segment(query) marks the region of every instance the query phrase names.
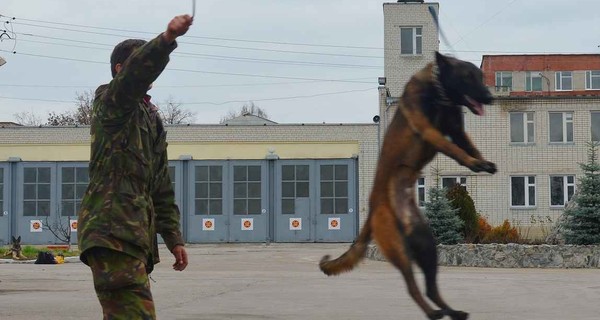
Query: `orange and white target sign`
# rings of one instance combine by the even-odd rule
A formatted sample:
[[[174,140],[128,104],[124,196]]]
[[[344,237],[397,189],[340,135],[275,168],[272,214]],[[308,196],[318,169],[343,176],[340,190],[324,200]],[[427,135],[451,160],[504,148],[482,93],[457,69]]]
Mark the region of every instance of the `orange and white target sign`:
[[[206,218],[202,220],[202,230],[205,231],[214,231],[215,229],[215,222],[214,218]]]
[[[302,230],[302,218],[290,218],[289,221],[289,229],[292,230]]]
[[[42,222],[41,220],[30,220],[30,232],[41,232],[43,231]]]
[[[340,230],[341,226],[341,219],[338,217],[334,217],[336,218],[329,218],[328,221],[328,229],[331,230]]]
[[[241,230],[248,231],[254,230],[253,229],[253,218],[244,218],[242,219],[241,220]]]
[[[76,220],[70,220],[70,231],[73,232],[77,232],[78,221]]]

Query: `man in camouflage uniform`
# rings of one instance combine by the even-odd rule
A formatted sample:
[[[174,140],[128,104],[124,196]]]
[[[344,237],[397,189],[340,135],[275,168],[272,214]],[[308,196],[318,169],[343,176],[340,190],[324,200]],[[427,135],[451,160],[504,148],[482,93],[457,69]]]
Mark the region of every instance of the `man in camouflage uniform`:
[[[96,291],[103,310],[104,319],[156,319],[155,311],[148,279],[148,275],[158,261],[157,232],[161,235],[176,261],[172,268],[181,271],[186,268],[188,261],[179,227],[180,212],[175,202],[168,167],[166,133],[155,107],[146,93],[169,61],[169,55],[177,46],[175,39],[186,33],[192,22],[192,17],[185,15],[176,17],[170,22],[166,31],[149,42],[131,39],[123,42],[116,46],[111,56],[112,81],[96,90],[91,131],[90,183],[82,202],[79,218],[78,240],[81,253],[80,259],[91,267]]]

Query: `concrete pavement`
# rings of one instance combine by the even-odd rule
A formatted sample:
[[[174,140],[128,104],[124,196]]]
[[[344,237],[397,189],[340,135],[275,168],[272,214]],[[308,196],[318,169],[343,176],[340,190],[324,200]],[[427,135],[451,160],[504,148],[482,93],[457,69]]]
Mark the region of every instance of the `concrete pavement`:
[[[347,248],[348,244],[274,244],[270,245],[223,244],[219,245],[189,245],[190,265],[184,273],[171,270],[172,258],[165,249],[161,249],[162,261],[152,275],[156,281],[152,286],[159,319],[220,320],[237,320],[280,319],[284,320],[379,319],[426,319],[409,296],[400,274],[387,263],[376,261],[365,261],[354,272],[330,279],[319,272],[317,264],[323,254],[339,255]],[[528,320],[556,319],[581,320],[600,319],[600,271],[585,269],[508,269],[440,268],[440,291],[451,306],[471,313],[470,319],[489,320],[523,319]],[[81,263],[69,263],[61,265],[0,264],[0,319],[30,320],[47,319],[100,319],[101,311],[94,292],[89,269]]]

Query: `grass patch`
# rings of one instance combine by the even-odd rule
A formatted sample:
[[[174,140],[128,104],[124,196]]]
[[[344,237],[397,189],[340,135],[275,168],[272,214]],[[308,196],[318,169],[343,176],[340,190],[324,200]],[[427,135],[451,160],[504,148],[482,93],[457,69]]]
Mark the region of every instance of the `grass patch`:
[[[44,246],[22,246],[22,254],[29,259],[36,259],[39,252],[46,251],[50,251],[53,255],[57,256],[57,255],[61,254],[66,257],[79,256],[79,250],[70,250],[72,251],[65,250],[61,250],[49,249]],[[8,246],[0,248],[0,257],[5,258],[10,258],[5,256],[10,250],[11,246]],[[74,248],[78,247],[75,244]]]

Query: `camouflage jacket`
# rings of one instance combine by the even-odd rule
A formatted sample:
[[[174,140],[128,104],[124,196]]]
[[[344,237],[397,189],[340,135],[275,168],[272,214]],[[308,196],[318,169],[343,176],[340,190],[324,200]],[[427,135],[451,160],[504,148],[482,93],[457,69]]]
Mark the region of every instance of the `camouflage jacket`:
[[[109,84],[100,86],[97,90],[93,106],[91,133],[90,183],[82,201],[78,224],[78,240],[82,261],[86,263],[85,251],[94,247],[105,247],[129,254],[147,263],[148,272],[152,271],[154,264],[158,262],[157,233],[162,236],[169,250],[184,243],[179,230],[180,222],[180,213],[176,204],[168,169],[166,133],[154,106],[150,102],[146,93],[151,84],[162,72],[169,60],[169,54],[176,48],[176,43],[168,44],[159,36],[133,52],[124,64],[122,69]]]

